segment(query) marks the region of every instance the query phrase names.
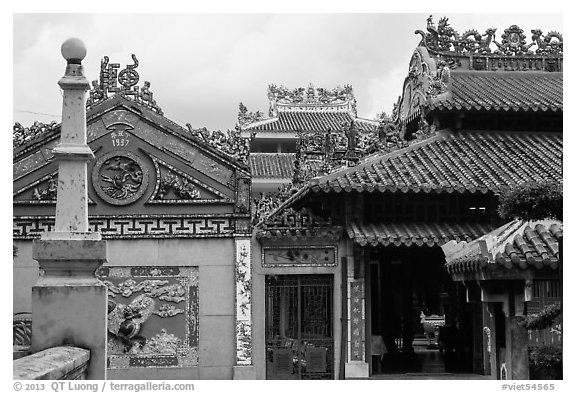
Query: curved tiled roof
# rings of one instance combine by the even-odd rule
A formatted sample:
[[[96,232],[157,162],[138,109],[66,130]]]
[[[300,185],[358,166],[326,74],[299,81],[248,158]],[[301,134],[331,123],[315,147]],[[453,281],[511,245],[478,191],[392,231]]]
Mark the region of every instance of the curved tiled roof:
[[[284,111],[278,113],[278,117],[267,119],[253,123],[244,127],[243,130],[250,131],[284,132],[289,131],[310,131],[339,130],[344,122],[349,122],[353,119],[360,130],[371,131],[376,131],[379,122],[371,120],[354,117],[346,112],[323,112],[301,111]]]
[[[528,181],[549,180],[562,180],[562,135],[557,133],[540,134],[513,132],[468,132],[452,133],[444,132],[400,150],[390,153],[378,155],[368,161],[323,177],[312,179],[308,185],[312,191],[337,192],[363,191],[442,192],[479,192],[497,191],[504,186],[511,186]]]
[[[430,108],[445,110],[492,110],[515,111],[563,111],[563,74],[550,72],[489,72],[471,72],[453,72],[450,78],[451,82],[449,89],[451,93],[444,99],[432,100],[426,105]]]
[[[286,178],[290,179],[293,177],[294,167],[295,153],[251,153],[249,157],[250,166],[253,179],[260,178]]]
[[[452,274],[463,274],[500,269],[511,269],[515,268],[523,270],[531,268],[540,269],[546,266],[554,270],[557,269],[560,258],[560,251],[559,242],[563,234],[561,221],[545,220],[535,222],[525,223],[518,221],[511,222],[489,233],[462,247],[450,243],[443,246],[447,261],[446,268]]]
[[[394,245],[398,246],[402,245],[409,246],[414,245],[421,246],[426,245],[431,247],[437,245],[441,245],[449,241],[454,240],[458,242],[465,241],[471,241],[477,238],[483,234],[492,230],[493,228],[490,224],[482,223],[468,223],[464,224],[454,223],[437,223],[401,222],[399,223],[392,223],[362,224],[352,223],[346,229],[348,236],[356,243],[362,246],[369,244],[373,246],[384,245],[382,246]]]

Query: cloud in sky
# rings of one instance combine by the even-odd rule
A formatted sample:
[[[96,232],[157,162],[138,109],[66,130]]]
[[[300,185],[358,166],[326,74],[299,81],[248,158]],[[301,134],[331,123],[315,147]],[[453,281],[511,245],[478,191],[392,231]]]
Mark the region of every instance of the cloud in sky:
[[[57,82],[64,72],[65,63],[60,54],[60,44],[72,35],[80,38],[87,44],[88,54],[83,63],[89,80],[98,79],[101,58],[106,55],[122,67],[132,63],[130,55],[135,53],[139,61],[140,86],[146,80],[151,82],[151,91],[167,117],[182,125],[189,122],[195,127],[205,126],[210,129],[227,129],[235,126],[239,102],[243,102],[250,110],[268,111],[267,86],[272,83],[290,88],[305,87],[311,82],[317,87],[333,88],[339,85],[352,84],[358,104],[358,116],[372,118],[384,109],[388,114],[401,91],[411,54],[420,40],[413,30],[425,29],[427,14],[373,14],[15,14],[13,42],[14,79],[13,92],[14,120],[28,126],[35,120],[45,121],[60,120],[61,96]],[[552,30],[562,31],[562,15],[522,14],[447,14],[453,27],[461,33],[472,28],[482,31],[489,27],[497,27],[497,38],[512,24],[520,25],[530,41],[530,29],[539,28],[546,33]],[[442,15],[434,15],[435,22]]]

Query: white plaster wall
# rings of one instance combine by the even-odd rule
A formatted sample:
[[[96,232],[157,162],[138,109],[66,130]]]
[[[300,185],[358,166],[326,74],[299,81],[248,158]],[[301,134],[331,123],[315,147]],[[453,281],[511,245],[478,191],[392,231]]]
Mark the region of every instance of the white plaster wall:
[[[232,379],[232,368],[235,364],[235,283],[234,279],[235,257],[235,247],[233,238],[213,239],[170,239],[108,240],[108,266],[153,266],[157,265],[174,266],[199,266],[199,366],[188,369],[164,368],[146,368],[116,369],[107,371],[109,379]],[[14,262],[14,300],[14,312],[31,310],[31,290],[38,278],[38,263],[32,259],[32,241],[17,241],[18,255]]]

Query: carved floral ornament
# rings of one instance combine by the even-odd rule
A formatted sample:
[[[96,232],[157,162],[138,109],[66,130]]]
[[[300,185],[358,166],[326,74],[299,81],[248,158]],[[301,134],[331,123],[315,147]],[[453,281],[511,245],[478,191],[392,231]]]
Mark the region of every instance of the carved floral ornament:
[[[422,35],[422,40],[420,44],[433,51],[440,52],[454,52],[460,54],[479,54],[484,55],[491,54],[503,56],[563,56],[563,37],[559,32],[552,31],[545,35],[540,29],[532,29],[531,43],[527,43],[525,31],[517,25],[513,25],[503,31],[500,42],[496,41],[496,28],[488,28],[484,33],[480,33],[476,30],[467,30],[461,35],[451,27],[446,17],[441,17],[436,26],[433,20],[432,14],[427,20],[426,32],[417,29],[414,33]]]

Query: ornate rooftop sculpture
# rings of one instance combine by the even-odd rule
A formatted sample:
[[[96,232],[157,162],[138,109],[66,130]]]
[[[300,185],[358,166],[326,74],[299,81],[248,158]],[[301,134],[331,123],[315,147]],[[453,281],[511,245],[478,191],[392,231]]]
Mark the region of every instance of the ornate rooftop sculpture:
[[[136,101],[152,110],[160,115],[163,115],[163,111],[157,104],[153,98],[153,94],[150,90],[150,82],[146,81],[142,87],[136,86],[141,78],[136,70],[139,64],[136,55],[132,54],[132,59],[135,64],[130,65],[118,72],[120,65],[117,63],[110,63],[108,56],[104,56],[101,65],[99,80],[92,81],[92,85],[87,102],[87,109],[89,109],[98,103],[107,99],[110,94],[119,94],[125,97],[131,97]]]
[[[228,155],[242,163],[248,164],[249,150],[249,145],[250,139],[241,136],[241,131],[238,127],[233,130],[227,130],[226,133],[219,130],[210,132],[204,127],[196,129],[193,128],[189,122],[186,126],[191,135],[200,139],[220,151]]]
[[[283,86],[278,86],[271,84],[268,88],[268,97],[270,101],[270,105],[269,116],[277,116],[278,112],[286,111],[331,112],[337,111],[347,112],[357,117],[356,106],[356,100],[354,96],[352,86],[347,84],[342,87],[339,86],[331,90],[320,88],[316,88],[311,84],[306,88],[298,88],[291,90]]]
[[[31,126],[27,127],[23,127],[20,123],[16,122],[13,127],[13,148],[16,148],[40,137],[45,135],[51,131],[55,131],[59,130],[60,124],[53,120],[50,124],[46,124],[36,121]]]
[[[441,17],[436,27],[431,14],[427,20],[426,32],[417,29],[414,33],[422,35],[421,45],[434,52],[443,53],[451,52],[455,54],[472,54],[506,56],[546,56],[558,57],[563,55],[563,38],[561,34],[555,31],[550,31],[545,37],[541,30],[537,29],[532,30],[531,43],[527,43],[523,29],[515,24],[504,30],[500,42],[496,41],[496,28],[489,28],[482,34],[475,30],[468,30],[460,34],[450,26],[446,17]]]
[[[241,101],[239,104],[238,125],[241,127],[263,119],[264,117],[264,113],[260,111],[253,112],[249,111],[245,105]]]
[[[299,132],[298,137],[293,184],[299,185],[314,177],[326,175],[344,167],[354,166],[362,159],[374,153],[390,151],[407,146],[408,142],[402,138],[400,131],[390,118],[382,118],[376,131],[370,131],[360,130],[353,121],[343,124],[339,130],[324,132],[320,131],[304,132]]]
[[[427,49],[431,56],[435,56],[444,61],[450,69],[491,70],[515,71],[542,70],[553,72],[563,71],[563,37],[559,32],[552,31],[545,35],[540,29],[532,29],[531,42],[528,42],[527,37],[523,29],[516,25],[512,25],[501,34],[499,38],[495,28],[487,28],[484,33],[479,33],[476,29],[468,30],[461,34],[451,27],[446,17],[441,17],[436,26],[431,15],[427,20],[426,32],[417,29],[415,33],[422,36],[419,46]]]

